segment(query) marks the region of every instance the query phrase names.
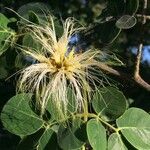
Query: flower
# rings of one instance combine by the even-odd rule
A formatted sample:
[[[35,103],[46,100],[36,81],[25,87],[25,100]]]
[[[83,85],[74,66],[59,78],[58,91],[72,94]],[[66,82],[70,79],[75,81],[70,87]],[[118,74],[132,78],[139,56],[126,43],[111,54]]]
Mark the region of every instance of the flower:
[[[73,92],[76,100],[75,105],[76,110],[84,110],[88,100],[87,96],[85,99],[85,92],[89,97],[91,89],[90,83],[96,87],[95,81],[101,82],[99,78],[95,74],[96,72],[101,73],[101,69],[97,70],[97,68],[104,63],[99,61],[100,55],[103,53],[99,50],[92,50],[90,49],[86,51],[82,52],[82,50],[76,52],[75,47],[71,47],[71,51],[69,48],[69,44],[71,36],[77,32],[81,30],[81,28],[75,26],[75,22],[73,18],[68,18],[63,24],[63,32],[62,36],[58,39],[56,35],[55,27],[53,17],[51,17],[49,25],[42,25],[28,24],[26,27],[32,35],[33,39],[40,43],[41,47],[40,49],[34,49],[25,47],[21,47],[21,50],[26,54],[24,55],[31,57],[38,62],[29,66],[22,71],[20,77],[18,81],[18,90],[24,92],[35,92],[37,105],[38,104],[40,107],[43,114],[49,101],[50,102],[54,103],[59,110],[63,110],[64,115],[67,111],[67,107],[69,104],[68,95],[67,97],[68,86]]]

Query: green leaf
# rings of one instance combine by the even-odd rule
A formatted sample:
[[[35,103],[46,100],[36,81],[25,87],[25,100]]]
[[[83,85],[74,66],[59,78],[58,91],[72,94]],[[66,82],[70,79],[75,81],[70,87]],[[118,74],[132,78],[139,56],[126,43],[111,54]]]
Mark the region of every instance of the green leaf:
[[[38,150],[46,150],[50,149],[57,150],[59,149],[58,146],[56,133],[53,132],[55,131],[51,130],[53,129],[47,128],[41,137],[39,141],[39,143],[37,147],[38,147]]]
[[[82,147],[84,143],[82,142],[78,139],[76,137],[74,134],[74,132],[77,128],[77,126],[70,127],[66,127],[66,129],[64,125],[61,125],[58,131],[57,135],[58,143],[60,147],[61,148],[65,150],[69,150],[78,149]]]
[[[24,136],[29,135],[33,133],[34,133],[41,128],[43,124],[43,120],[38,117],[32,110],[30,107],[29,102],[31,102],[31,100],[32,94],[28,94],[22,93],[23,94],[19,94],[13,97],[7,102],[2,111],[1,118],[3,124],[6,129],[12,133],[20,136]]]
[[[13,40],[12,39],[14,35],[13,29],[12,31],[11,29],[7,27],[8,23],[12,22],[1,13],[0,14],[0,55],[2,55],[9,47]]]
[[[34,52],[35,51],[40,51],[42,47],[42,45],[36,40],[35,40],[34,36],[30,33],[29,33],[25,34],[25,36],[23,38],[23,46],[25,46],[27,48],[32,48]]]
[[[92,119],[88,121],[87,126],[87,133],[89,141],[91,145],[94,150],[106,150],[106,143],[107,145],[106,141],[107,143],[106,138],[106,131],[102,124],[101,123],[101,122],[95,119]]]
[[[114,133],[110,135],[108,139],[108,150],[128,150],[126,146],[124,144],[119,134],[115,133]]]
[[[126,99],[122,92],[113,87],[106,87],[102,88],[99,88],[101,89],[97,90],[93,97],[92,105],[96,113],[100,115],[103,119],[107,121],[111,121],[114,120],[120,116],[125,112],[126,108]]]
[[[121,117],[117,119],[117,125],[120,129],[122,133],[125,137],[135,148],[140,149],[149,150],[150,146],[150,115],[144,111],[138,108],[131,108],[127,110]]]
[[[123,29],[127,29],[131,28],[135,25],[137,21],[135,17],[133,16],[127,15],[122,16],[120,19],[117,20],[116,25],[118,28]]]

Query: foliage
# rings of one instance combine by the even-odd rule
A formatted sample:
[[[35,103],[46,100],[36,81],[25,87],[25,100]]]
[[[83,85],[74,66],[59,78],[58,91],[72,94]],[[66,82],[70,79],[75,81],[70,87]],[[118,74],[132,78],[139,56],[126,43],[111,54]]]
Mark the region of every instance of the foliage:
[[[113,76],[106,75],[107,67],[113,64],[119,70],[125,69],[122,64],[125,64],[128,70],[133,70],[133,62],[129,65],[130,60],[125,58],[123,49],[137,45],[141,37],[136,36],[139,30],[141,20],[136,16],[142,11],[143,3],[139,0],[109,0],[91,1],[81,0],[75,1],[71,0],[62,2],[56,0],[52,2],[20,1],[15,5],[17,1],[13,0],[8,0],[0,4],[1,11],[0,16],[0,88],[6,83],[12,86],[9,95],[5,92],[1,97],[4,102],[0,102],[1,106],[1,121],[4,128],[10,132],[4,134],[10,134],[15,140],[15,146],[3,146],[2,150],[9,149],[30,150],[38,149],[39,150],[46,150],[50,149],[59,150],[81,150],[85,149],[102,150],[116,150],[139,149],[150,150],[150,119],[148,102],[143,105],[147,106],[145,110],[137,105],[134,98],[143,100],[142,95],[145,93],[149,99],[149,93],[144,91],[140,95],[136,83],[132,89],[133,85],[129,84],[130,88],[126,85],[125,81],[121,81]],[[77,50],[81,48],[84,52],[90,48],[101,48],[104,54],[102,61],[107,64],[102,71],[103,76],[96,75],[102,81],[101,85],[99,82],[93,85],[93,91],[89,94],[91,95],[87,105],[87,111],[76,111],[76,99],[69,86],[67,96],[69,100],[68,111],[64,118],[60,117],[54,104],[48,103],[44,114],[40,114],[40,108],[37,108],[35,104],[36,98],[35,93],[20,93],[14,94],[14,91],[17,86],[16,81],[20,71],[29,65],[38,63],[38,61],[27,55],[17,47],[25,47],[36,51],[41,49],[42,45],[35,40],[31,32],[26,29],[26,24],[36,24],[42,26],[47,23],[46,19],[49,13],[53,14],[56,33],[59,39],[62,33],[61,21],[70,16],[74,16],[86,29],[74,35],[69,44]],[[144,35],[144,44],[150,44],[149,36]],[[146,32],[149,32],[149,21],[146,22]],[[16,74],[6,81],[12,74]],[[4,90],[8,92],[8,89],[5,86]],[[4,9],[4,7],[14,8],[13,10],[8,8]],[[124,71],[121,75],[124,79]],[[116,58],[120,54],[121,58]],[[129,34],[129,38],[125,37]],[[123,84],[125,88],[121,88]],[[13,77],[16,80],[12,81]],[[16,137],[18,138],[16,143]]]

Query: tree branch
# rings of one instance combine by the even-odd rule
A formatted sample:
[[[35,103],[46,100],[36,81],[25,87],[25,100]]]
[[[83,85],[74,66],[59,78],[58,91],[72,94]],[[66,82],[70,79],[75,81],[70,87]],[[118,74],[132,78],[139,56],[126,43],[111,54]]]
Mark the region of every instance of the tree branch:
[[[137,53],[135,67],[134,76],[132,76],[123,72],[116,70],[105,64],[100,64],[99,67],[104,71],[110,74],[117,76],[122,79],[126,81],[133,82],[140,86],[141,87],[142,87],[148,91],[150,91],[150,84],[149,84],[141,78],[140,73],[140,64],[142,55],[143,45],[143,27],[146,22],[147,19],[150,19],[150,16],[146,16],[145,14],[146,8],[147,10],[147,5],[148,1],[146,0],[144,0],[143,3],[143,7],[142,16],[140,13],[140,15],[138,14],[137,16],[142,18],[142,21],[140,35],[140,42]]]
[[[136,16],[140,18],[144,18],[143,17],[147,19],[145,20],[150,20],[150,16],[149,15],[145,15],[137,14]]]
[[[147,5],[148,1],[146,0],[144,0],[143,3],[142,19],[142,21],[140,35],[140,42],[137,53],[136,62],[134,74],[134,80],[139,84],[147,89],[149,89],[150,87],[150,85],[141,78],[140,73],[140,64],[142,55],[143,45],[143,32],[144,24],[146,23],[146,19],[147,19],[145,15],[144,15],[147,8]]]
[[[140,86],[141,87],[142,87],[148,91],[150,91],[150,85],[146,82],[139,76],[137,77],[139,78],[134,78],[130,75],[120,71],[116,70],[113,68],[105,64],[100,64],[99,67],[104,71],[110,74],[117,76],[121,79],[125,80],[126,81],[133,82]]]

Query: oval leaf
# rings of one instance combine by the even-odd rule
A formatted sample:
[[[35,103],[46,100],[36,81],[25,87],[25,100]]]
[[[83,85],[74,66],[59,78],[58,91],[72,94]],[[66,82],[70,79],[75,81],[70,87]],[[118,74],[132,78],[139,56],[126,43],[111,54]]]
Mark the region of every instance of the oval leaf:
[[[88,121],[87,126],[87,133],[89,141],[91,145],[94,150],[106,150],[106,131],[102,124],[101,123],[101,122],[95,119],[90,119],[92,120]]]
[[[135,25],[137,21],[135,17],[133,16],[127,15],[122,16],[120,19],[117,20],[116,25],[118,28],[123,29],[127,29],[131,28]]]
[[[140,149],[149,150],[150,148],[150,115],[144,111],[140,109],[136,108],[130,108],[118,119],[117,120],[117,125],[121,130],[122,133],[125,137],[135,148]]]
[[[35,38],[34,40],[34,36],[30,33],[29,33],[25,34],[25,36],[23,38],[23,46],[25,46],[27,48],[32,48],[33,51],[40,51],[42,47],[42,46]]]
[[[118,133],[113,133],[113,135],[112,133],[108,139],[108,150],[128,150],[126,146],[124,144],[120,136],[121,135],[116,134]]]
[[[19,94],[13,97],[7,102],[2,111],[1,118],[3,124],[6,129],[12,133],[21,136],[29,135],[33,133],[34,133],[41,128],[43,124],[43,120],[38,117],[32,110],[29,105],[29,101],[31,101],[31,98],[32,94],[28,94],[22,93],[24,94]]]
[[[109,87],[104,87],[106,88],[101,88],[94,94],[93,99],[92,105],[96,113],[100,115],[104,120],[109,121],[115,120],[117,118],[122,115],[125,111],[127,106],[126,105],[126,99],[122,92],[116,89],[117,88]]]

